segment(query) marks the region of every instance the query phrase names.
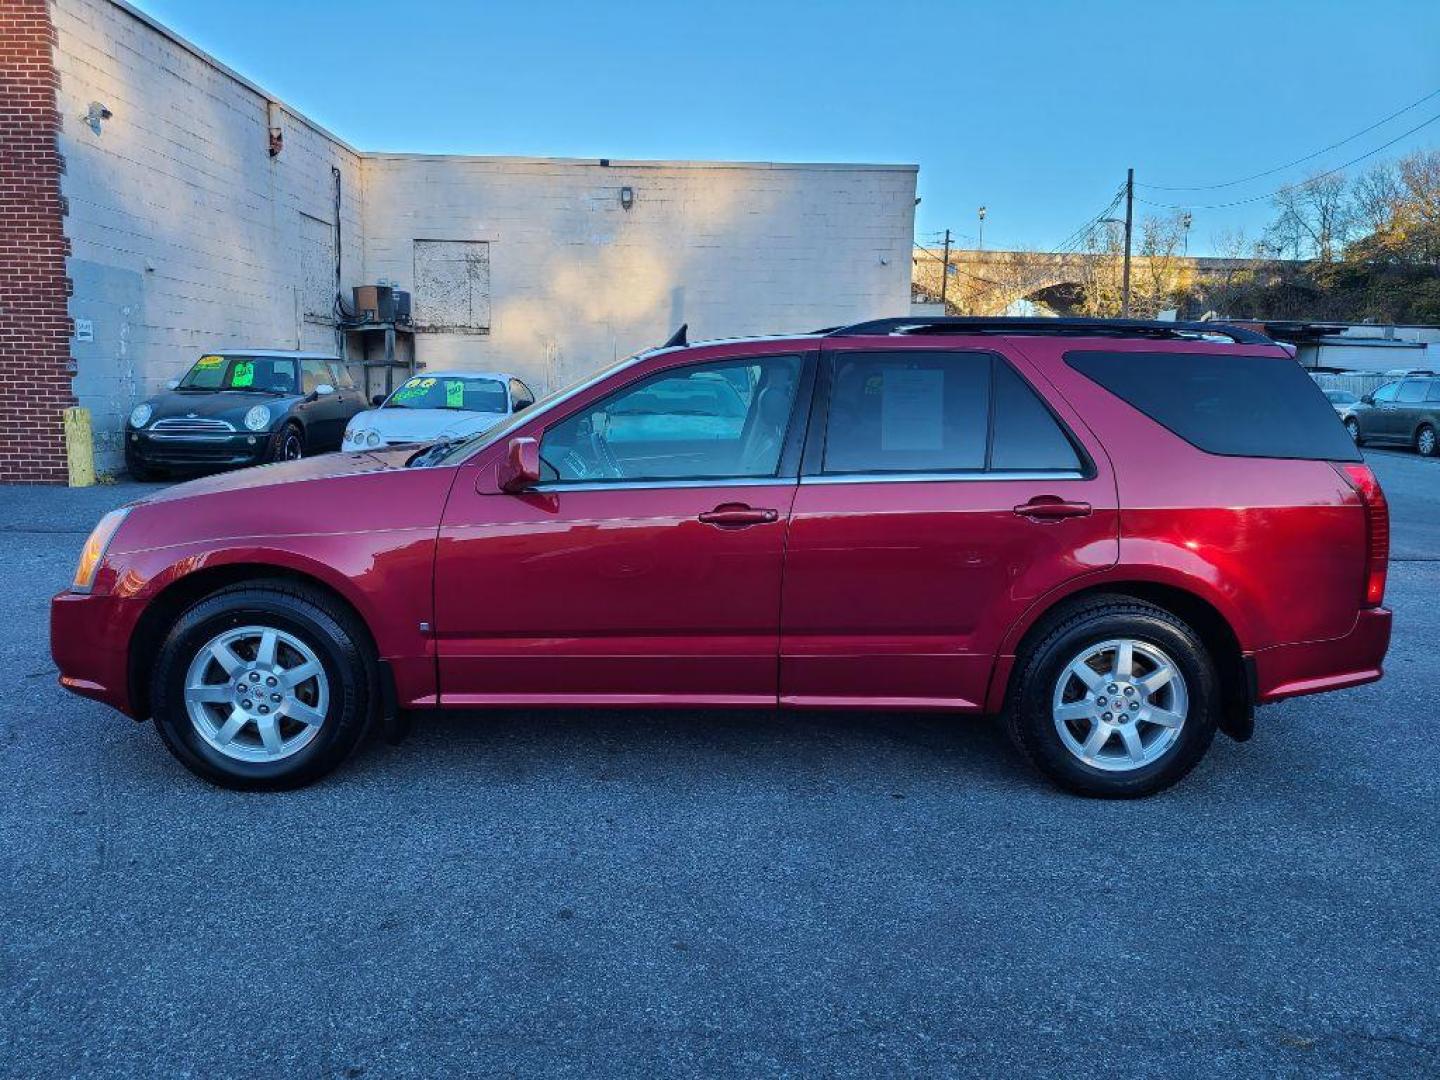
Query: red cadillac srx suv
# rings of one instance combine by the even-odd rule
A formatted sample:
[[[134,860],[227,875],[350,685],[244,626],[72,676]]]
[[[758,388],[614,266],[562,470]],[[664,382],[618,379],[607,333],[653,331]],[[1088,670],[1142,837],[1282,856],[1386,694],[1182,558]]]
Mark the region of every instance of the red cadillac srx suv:
[[[52,648],[63,686],[154,724],[173,755],[194,772],[228,787],[285,789],[317,779],[340,763],[374,723],[394,730],[412,710],[512,706],[717,706],[946,711],[1001,715],[1022,754],[1059,785],[1081,794],[1125,797],[1155,793],[1188,773],[1219,730],[1245,740],[1258,704],[1378,680],[1392,625],[1384,600],[1389,518],[1383,493],[1321,391],[1286,352],[1258,333],[1217,324],[912,318],[873,321],[809,335],[685,344],[683,332],[468,439],[274,464],[175,486],[105,516],[86,543],[72,586],[52,601]]]

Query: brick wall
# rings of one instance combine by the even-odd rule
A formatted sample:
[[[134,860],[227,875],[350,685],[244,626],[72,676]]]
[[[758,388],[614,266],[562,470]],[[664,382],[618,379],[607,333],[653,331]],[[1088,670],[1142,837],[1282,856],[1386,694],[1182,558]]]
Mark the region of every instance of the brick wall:
[[[0,482],[64,483],[67,478],[61,411],[74,402],[71,388],[66,266],[68,243],[64,237],[57,135],[61,122],[56,105],[57,80],[51,55],[55,40],[48,0],[3,0],[0,4]]]

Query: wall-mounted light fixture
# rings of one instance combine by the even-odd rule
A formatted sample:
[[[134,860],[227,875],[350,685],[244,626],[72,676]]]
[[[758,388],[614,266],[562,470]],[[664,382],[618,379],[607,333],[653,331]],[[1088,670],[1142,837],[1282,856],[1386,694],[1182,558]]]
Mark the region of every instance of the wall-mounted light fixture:
[[[620,189],[620,203],[623,209],[627,211],[631,209],[634,203],[634,188],[626,186]]]
[[[279,155],[283,149],[284,142],[283,129],[277,126],[272,126],[268,128],[269,137],[268,152],[270,157],[273,158]]]
[[[92,101],[88,107],[88,111],[82,118],[91,129],[94,134],[100,135],[102,127],[102,121],[112,118],[113,113],[107,106],[97,101]]]

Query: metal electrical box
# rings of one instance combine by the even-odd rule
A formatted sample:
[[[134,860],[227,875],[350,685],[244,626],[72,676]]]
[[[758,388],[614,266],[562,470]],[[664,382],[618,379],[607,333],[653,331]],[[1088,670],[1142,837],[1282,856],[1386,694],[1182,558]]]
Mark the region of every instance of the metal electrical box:
[[[356,316],[368,322],[409,324],[411,320],[411,295],[408,291],[397,289],[387,285],[369,285],[353,287],[353,297]]]

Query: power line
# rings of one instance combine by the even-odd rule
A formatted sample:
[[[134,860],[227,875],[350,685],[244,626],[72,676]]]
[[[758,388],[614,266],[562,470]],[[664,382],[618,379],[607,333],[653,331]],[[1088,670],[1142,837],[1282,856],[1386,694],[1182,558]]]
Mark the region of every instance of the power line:
[[[1363,129],[1323,148],[1279,166],[1241,178],[1220,183],[1204,185],[1172,186],[1139,183],[1135,186],[1160,191],[1203,191],[1218,190],[1239,185],[1278,173],[1321,156],[1381,127],[1407,112],[1440,95],[1439,88]]]
[[[1302,183],[1311,183],[1334,175],[1393,146],[1411,135],[1440,120],[1440,112],[1421,123],[1381,145],[1338,166],[1309,178]],[[1297,185],[1285,185],[1280,188],[1263,194],[1216,204],[1199,204],[1189,203],[1179,204],[1162,202],[1146,199],[1137,195],[1136,199],[1152,206],[1169,209],[1217,209],[1233,207],[1270,199],[1287,189]]]

